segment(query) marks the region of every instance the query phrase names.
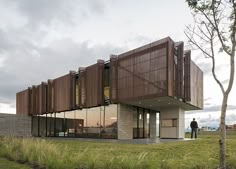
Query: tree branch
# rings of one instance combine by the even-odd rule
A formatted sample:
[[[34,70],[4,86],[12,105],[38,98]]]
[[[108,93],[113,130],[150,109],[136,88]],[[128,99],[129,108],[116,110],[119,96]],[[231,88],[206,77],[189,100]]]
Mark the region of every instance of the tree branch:
[[[218,35],[218,37],[220,41],[222,47],[225,52],[229,55],[231,55],[231,52],[229,51],[228,50],[226,47],[225,43],[223,41],[221,33],[220,33],[216,17],[217,11],[216,11],[215,10],[215,4],[216,4],[215,0],[212,0],[212,7],[213,5],[212,10],[213,19],[215,24],[214,25],[216,31]],[[216,9],[217,10],[217,8],[220,6],[216,7]]]
[[[215,71],[215,57],[214,46],[213,42],[214,34],[212,29],[211,44],[210,42],[211,47],[211,51],[212,55],[211,60],[212,58],[212,71],[213,77],[219,86],[222,92],[223,95],[225,91],[223,85],[222,84],[217,77]]]
[[[198,44],[194,39],[194,38],[189,36],[187,32],[184,32],[189,41],[194,45],[200,50],[204,53],[203,54],[207,56],[208,57],[212,58],[212,55],[211,55],[207,52],[204,50],[203,49],[199,44],[198,46]]]
[[[233,7],[233,11],[234,19],[232,31],[231,37],[232,47],[232,53],[230,57],[230,77],[228,86],[226,92],[227,94],[231,91],[234,79],[235,67],[235,63],[234,61],[235,57],[236,41],[235,37],[236,33],[236,5],[234,1],[234,0],[232,2]]]

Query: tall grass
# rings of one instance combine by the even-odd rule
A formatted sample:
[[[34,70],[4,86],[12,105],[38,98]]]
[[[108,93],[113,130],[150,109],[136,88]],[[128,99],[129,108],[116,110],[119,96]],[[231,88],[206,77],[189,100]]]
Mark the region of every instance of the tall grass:
[[[107,143],[85,142],[74,140],[48,140],[37,138],[23,138],[5,137],[0,139],[0,156],[13,160],[26,162],[32,164],[36,164],[49,169],[93,169],[97,168],[104,169],[144,169],[151,168],[155,169],[159,168],[166,169],[215,169],[218,165],[218,143],[217,138],[213,137],[212,138],[208,137],[193,141],[175,142],[146,145],[129,144]],[[236,169],[236,139],[227,139],[227,164],[229,168]]]

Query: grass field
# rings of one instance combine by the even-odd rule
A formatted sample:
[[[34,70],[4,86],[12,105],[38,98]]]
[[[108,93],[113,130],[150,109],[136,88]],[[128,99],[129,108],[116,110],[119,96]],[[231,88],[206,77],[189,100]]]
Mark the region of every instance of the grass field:
[[[19,164],[13,161],[10,161],[6,159],[0,158],[0,169],[30,169],[30,167],[22,164]]]
[[[19,139],[21,138],[4,138],[0,139],[0,156],[9,159],[17,161],[18,160],[33,164],[38,164],[49,169],[65,169],[86,168],[90,169],[97,168],[103,169],[107,168],[128,169],[144,169],[151,168],[155,169],[159,168],[166,169],[216,169],[218,164],[218,154],[219,150],[218,145],[218,136],[216,135],[211,136],[205,135],[197,140],[190,141],[174,142],[144,145],[130,144],[108,143],[84,142],[76,140],[50,140],[31,138]],[[228,168],[236,169],[236,135],[232,135],[227,137],[227,154],[226,156]]]

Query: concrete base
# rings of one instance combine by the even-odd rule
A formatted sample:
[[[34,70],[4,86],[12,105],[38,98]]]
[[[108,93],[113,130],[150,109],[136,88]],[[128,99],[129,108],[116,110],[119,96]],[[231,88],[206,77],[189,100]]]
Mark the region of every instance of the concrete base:
[[[31,136],[31,116],[24,115],[8,114],[0,114],[0,136]]]
[[[182,109],[178,107],[168,107],[166,108],[162,108],[160,111],[160,124],[161,122],[160,131],[160,138],[184,138],[185,135],[184,131],[185,127],[184,125],[185,111]],[[170,126],[167,125],[170,124]]]
[[[133,139],[133,121],[134,107],[128,105],[122,104],[118,104],[118,139]]]

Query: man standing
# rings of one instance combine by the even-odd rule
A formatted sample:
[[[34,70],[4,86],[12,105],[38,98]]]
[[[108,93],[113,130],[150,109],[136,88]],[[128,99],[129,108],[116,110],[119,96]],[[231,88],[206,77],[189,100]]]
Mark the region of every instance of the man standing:
[[[196,122],[194,117],[193,120],[190,125],[191,129],[191,138],[193,138],[193,131],[195,134],[195,138],[197,138],[197,133],[198,125],[197,120]]]

